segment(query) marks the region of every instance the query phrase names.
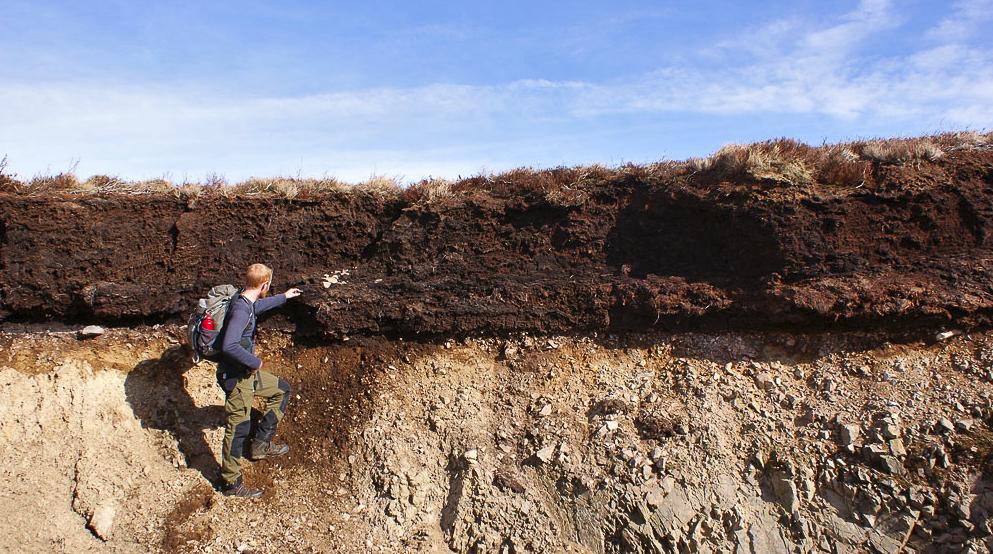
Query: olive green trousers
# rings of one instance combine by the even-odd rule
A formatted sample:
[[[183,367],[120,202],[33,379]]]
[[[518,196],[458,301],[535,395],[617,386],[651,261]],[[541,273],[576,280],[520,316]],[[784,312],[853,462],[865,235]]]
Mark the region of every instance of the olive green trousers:
[[[286,409],[290,395],[290,387],[286,381],[268,372],[260,370],[240,377],[225,379],[220,383],[226,394],[225,408],[226,426],[222,449],[222,459],[221,476],[225,484],[230,486],[238,484],[241,480],[245,451],[251,432],[251,411],[254,398],[259,397],[265,402],[262,416],[257,423],[255,435],[251,440],[270,441]]]

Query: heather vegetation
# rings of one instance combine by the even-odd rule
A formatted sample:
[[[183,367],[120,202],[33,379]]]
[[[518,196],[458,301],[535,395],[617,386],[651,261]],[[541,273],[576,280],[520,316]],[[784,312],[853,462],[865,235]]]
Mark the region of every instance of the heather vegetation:
[[[662,182],[679,179],[703,186],[724,182],[745,184],[762,183],[777,186],[797,187],[813,185],[855,187],[863,185],[876,167],[939,162],[947,156],[964,150],[993,148],[993,133],[965,131],[910,138],[877,139],[813,146],[792,139],[782,138],[749,144],[727,144],[710,156],[682,161],[663,161],[644,165],[628,164],[612,167],[596,165],[543,169],[519,168],[496,174],[483,174],[454,180],[430,178],[406,184],[398,177],[374,176],[362,183],[347,183],[334,178],[257,177],[231,184],[221,175],[209,174],[200,182],[187,181],[176,183],[163,179],[131,181],[115,176],[97,175],[81,180],[72,170],[23,180],[7,171],[7,158],[0,159],[0,192],[29,196],[127,194],[170,194],[180,197],[262,197],[302,199],[342,194],[367,194],[385,197],[395,196],[410,202],[430,202],[456,194],[484,190],[497,194],[544,193],[552,200],[567,204],[583,200],[586,186],[606,181]]]

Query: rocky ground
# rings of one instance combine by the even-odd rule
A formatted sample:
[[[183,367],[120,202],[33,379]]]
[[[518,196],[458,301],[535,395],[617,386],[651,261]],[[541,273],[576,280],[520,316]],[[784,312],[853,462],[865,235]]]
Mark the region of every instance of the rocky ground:
[[[179,345],[180,327],[114,329],[84,340],[74,328],[57,330],[7,325],[0,337],[0,507],[0,550],[38,552],[324,552],[409,551],[436,552],[986,552],[992,546],[993,480],[990,473],[993,406],[993,333],[980,332],[925,340],[857,333],[673,334],[571,337],[516,335],[511,338],[421,342],[356,339],[335,344],[302,345],[280,331],[263,332],[260,348],[274,369],[294,385],[293,402],[279,433],[294,449],[286,459],[254,463],[246,479],[268,491],[260,501],[228,499],[213,492],[221,434],[221,398],[209,363],[192,366]]]

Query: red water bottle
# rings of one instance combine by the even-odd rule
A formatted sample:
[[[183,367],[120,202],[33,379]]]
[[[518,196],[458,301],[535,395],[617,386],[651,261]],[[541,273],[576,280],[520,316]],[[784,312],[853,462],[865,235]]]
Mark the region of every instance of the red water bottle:
[[[207,313],[202,321],[201,326],[203,330],[214,330],[215,328],[214,321],[209,313]]]

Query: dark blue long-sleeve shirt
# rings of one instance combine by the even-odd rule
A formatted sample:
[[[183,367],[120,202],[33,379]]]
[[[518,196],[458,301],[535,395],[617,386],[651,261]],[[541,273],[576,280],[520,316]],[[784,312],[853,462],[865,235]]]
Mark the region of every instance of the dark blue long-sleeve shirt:
[[[227,374],[229,377],[257,369],[262,365],[262,360],[255,355],[254,338],[257,316],[285,304],[286,300],[285,294],[280,294],[270,297],[257,300],[254,305],[246,298],[239,294],[232,302],[224,324],[222,344],[222,359],[218,365],[219,375]]]

